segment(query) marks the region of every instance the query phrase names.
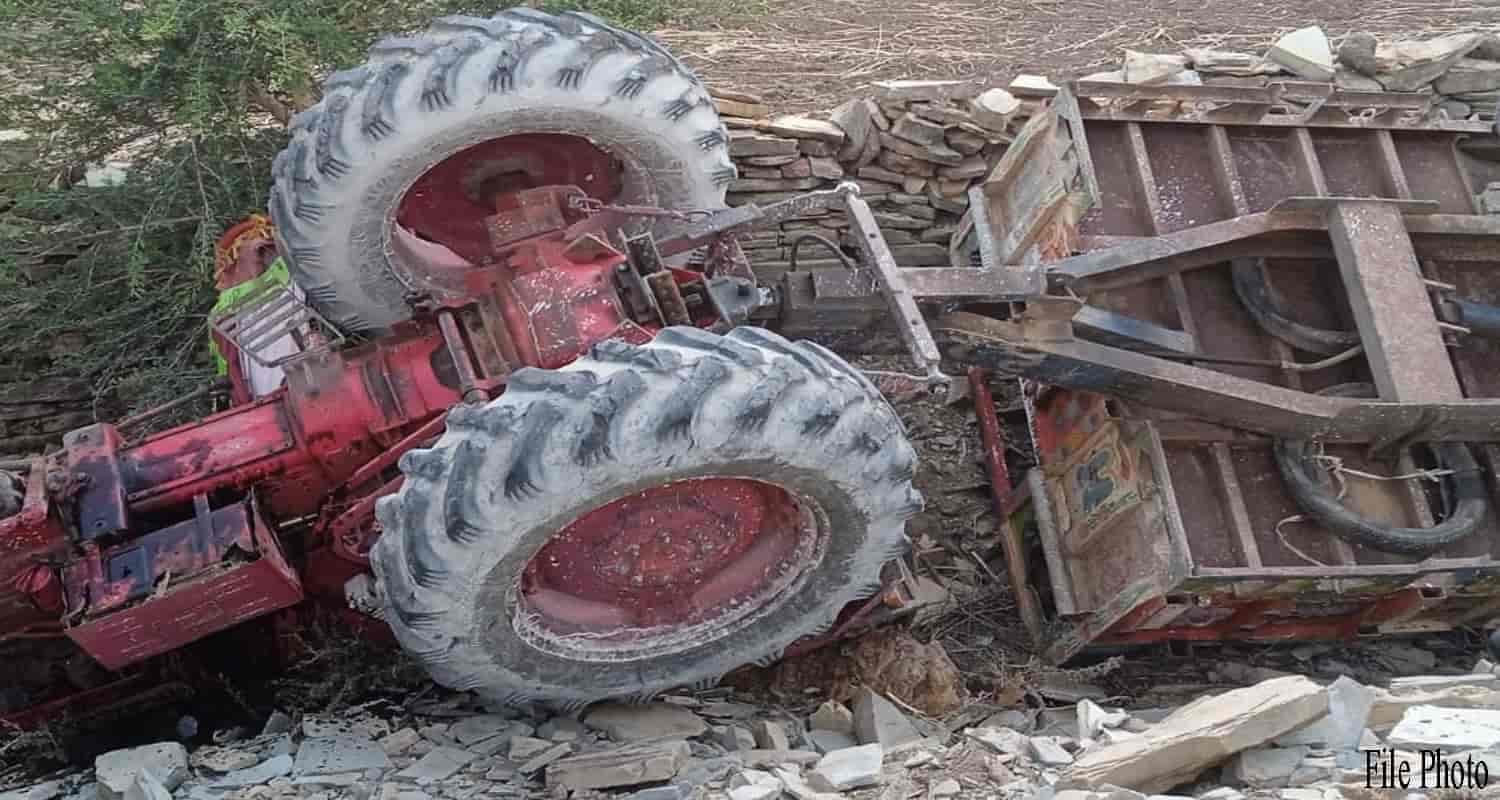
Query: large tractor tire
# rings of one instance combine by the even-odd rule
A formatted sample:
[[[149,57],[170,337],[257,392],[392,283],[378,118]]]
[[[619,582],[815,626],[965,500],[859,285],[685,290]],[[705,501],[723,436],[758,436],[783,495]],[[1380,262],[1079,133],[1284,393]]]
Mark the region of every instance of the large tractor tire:
[[[573,184],[599,200],[689,210],[722,208],[726,187],[737,175],[728,153],[728,136],[705,89],[689,69],[648,38],[614,28],[591,15],[512,9],[490,18],[452,17],[441,19],[420,35],[384,39],[372,48],[366,65],[332,75],[320,102],[293,119],[290,143],[275,161],[269,206],[281,251],[295,280],[322,316],[349,333],[376,332],[410,316],[410,296],[443,293],[442,268],[482,260],[489,244],[483,218],[495,213],[494,197],[529,186]]]
[[[903,523],[923,506],[912,482],[916,456],[892,407],[864,377],[825,348],[746,326],[721,337],[695,328],[668,328],[645,346],[607,340],[560,370],[522,369],[513,374],[503,395],[485,405],[454,408],[436,446],[403,456],[404,487],[376,507],[383,532],[371,556],[385,615],[400,642],[442,684],[505,702],[542,701],[567,708],[607,698],[642,699],[673,687],[710,684],[737,666],[774,661],[794,640],[826,630],[843,606],[878,590],[882,565],[907,547]]]

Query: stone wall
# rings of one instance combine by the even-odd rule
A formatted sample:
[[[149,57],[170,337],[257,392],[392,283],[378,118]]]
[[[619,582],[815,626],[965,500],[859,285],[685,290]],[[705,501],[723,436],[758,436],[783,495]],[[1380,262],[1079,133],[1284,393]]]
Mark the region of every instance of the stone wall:
[[[1047,79],[1023,75],[1007,88],[989,88],[965,81],[891,81],[874,83],[868,95],[849,100],[828,114],[774,116],[760,98],[728,90],[710,90],[731,136],[730,151],[740,173],[727,193],[730,206],[753,202],[762,206],[812,190],[832,188],[842,180],[854,180],[873,209],[895,257],[902,266],[947,265],[949,242],[968,204],[967,189],[990,173],[1021,126],[1057,90]],[[841,211],[816,210],[771,229],[751,233],[741,241],[762,280],[773,280],[791,264],[793,242],[805,233],[817,234],[847,245],[848,222]],[[798,248],[797,264],[814,267],[838,264],[826,249],[805,244]]]

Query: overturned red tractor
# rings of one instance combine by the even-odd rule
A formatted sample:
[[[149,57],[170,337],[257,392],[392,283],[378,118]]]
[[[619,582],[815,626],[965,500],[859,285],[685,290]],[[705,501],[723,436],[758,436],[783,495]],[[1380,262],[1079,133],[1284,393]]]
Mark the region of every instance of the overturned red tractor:
[[[1090,645],[1189,639],[1332,637],[1486,624],[1500,607],[1491,461],[1500,426],[1493,354],[1497,218],[1478,215],[1477,188],[1497,178],[1495,138],[1481,125],[1433,118],[1430,98],[1309,88],[1069,86],[1023,129],[987,182],[971,193],[970,231],[946,268],[900,268],[853,183],[764,206],[725,207],[730,137],[699,80],[654,42],[584,15],[519,11],[438,20],[425,34],[379,42],[366,65],[331,76],[322,101],[293,120],[290,144],[275,162],[269,222],[237,228],[222,247],[222,283],[247,288],[213,320],[234,404],[215,416],[134,440],[110,423],[79,429],[0,488],[0,642],[20,665],[0,698],[11,722],[40,718],[69,698],[115,699],[141,668],[189,643],[314,599],[389,630],[438,682],[498,699],[575,705],[714,681],[741,664],[766,662],[913,600],[903,524],[923,506],[913,483],[917,457],[882,390],[956,399],[973,388],[990,458],[1009,576],[1029,631],[1054,661]],[[854,257],[822,239],[847,265],[759,277],[735,242],[741,232],[831,207],[848,216]],[[983,371],[1023,377],[1038,466],[1012,496]],[[916,375],[861,372],[822,346],[781,336],[822,330],[895,331],[916,363]],[[1339,494],[1327,482],[1385,463],[1438,480],[1427,493],[1394,481]],[[973,371],[967,383],[944,374],[944,358]],[[1298,513],[1304,526],[1293,545],[1283,523]]]

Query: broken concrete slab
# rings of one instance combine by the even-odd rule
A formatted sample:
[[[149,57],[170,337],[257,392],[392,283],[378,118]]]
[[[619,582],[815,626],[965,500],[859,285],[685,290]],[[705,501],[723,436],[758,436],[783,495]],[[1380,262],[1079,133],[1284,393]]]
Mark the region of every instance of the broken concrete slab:
[[[1462,686],[1496,689],[1500,689],[1500,677],[1493,674],[1470,674],[1460,675],[1394,677],[1389,683],[1388,688],[1394,692],[1399,693],[1406,689],[1431,690]]]
[[[875,743],[839,750],[826,754],[815,764],[808,777],[808,783],[818,791],[838,792],[877,785],[880,781],[884,753],[881,744]]]
[[[935,101],[971,98],[977,92],[977,87],[974,83],[966,81],[938,80],[894,80],[890,81],[877,81],[872,84],[872,94],[877,101]]]
[[[675,777],[691,756],[691,747],[687,742],[678,740],[649,744],[635,744],[608,750],[581,754],[555,761],[547,767],[546,782],[549,787],[561,786],[573,791],[622,787],[667,780]]]
[[[1181,708],[1139,736],[1094,749],[1080,756],[1063,776],[1067,787],[1093,788],[1109,783],[1143,792],[1163,792],[1194,778],[1198,773],[1240,751],[1261,745],[1307,724],[1327,713],[1329,700],[1323,688],[1303,676],[1273,679],[1256,685],[1197,700]]]
[[[301,776],[390,768],[392,764],[385,750],[375,742],[364,736],[346,735],[309,739],[304,740],[298,749],[293,766],[293,776]]]
[[[1302,77],[1317,81],[1330,81],[1334,75],[1333,55],[1326,35],[1319,26],[1309,26],[1287,34],[1277,41],[1268,52],[1266,57],[1271,61]]]
[[[1500,743],[1500,710],[1488,709],[1455,709],[1423,705],[1408,709],[1386,739],[1389,746],[1417,749],[1439,749],[1449,752],[1489,748]]]
[[[1166,83],[1169,78],[1187,69],[1189,61],[1185,56],[1147,53],[1126,48],[1123,66],[1124,79],[1126,83],[1153,85]]]
[[[1255,787],[1279,787],[1288,785],[1289,779],[1311,748],[1303,745],[1288,747],[1256,747],[1238,753],[1230,762],[1228,773],[1235,781]]]
[[[95,758],[95,774],[101,800],[120,800],[135,783],[137,775],[146,770],[150,770],[168,791],[175,790],[191,773],[188,753],[183,745],[177,742],[162,742],[133,748],[111,751]]]

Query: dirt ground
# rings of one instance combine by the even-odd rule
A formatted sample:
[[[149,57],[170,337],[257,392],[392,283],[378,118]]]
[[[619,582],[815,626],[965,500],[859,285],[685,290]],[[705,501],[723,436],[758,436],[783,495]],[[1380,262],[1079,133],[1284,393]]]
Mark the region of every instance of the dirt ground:
[[[1008,83],[1017,73],[1040,73],[1056,81],[1118,66],[1124,47],[1165,53],[1201,46],[1261,52],[1281,34],[1316,23],[1335,39],[1353,31],[1418,38],[1475,30],[1500,31],[1500,0],[1274,0],[1259,3],[1240,0],[939,0],[933,3],[892,0],[763,0],[716,24],[695,22],[696,27],[660,31],[656,34],[712,84],[761,94],[779,110],[827,109],[871,81],[891,78],[980,79]]]

